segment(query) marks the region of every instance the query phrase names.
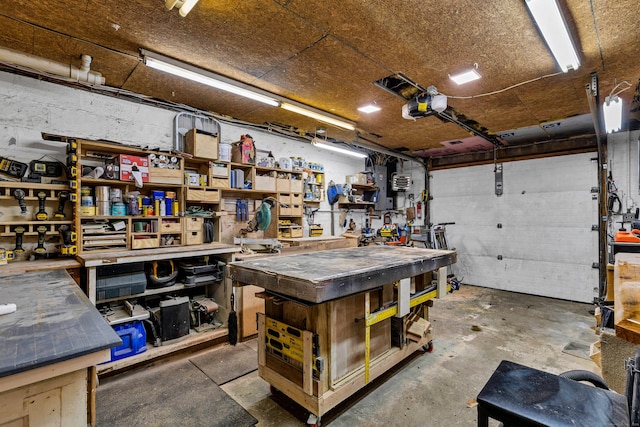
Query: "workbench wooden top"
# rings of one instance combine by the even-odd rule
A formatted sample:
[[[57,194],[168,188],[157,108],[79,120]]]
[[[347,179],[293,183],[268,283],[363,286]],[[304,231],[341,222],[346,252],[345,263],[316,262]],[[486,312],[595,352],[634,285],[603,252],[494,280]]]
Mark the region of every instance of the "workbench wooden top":
[[[214,242],[209,244],[180,246],[168,246],[160,248],[155,248],[135,250],[122,250],[87,252],[83,253],[77,257],[85,267],[92,267],[113,264],[137,262],[150,261],[160,259],[171,259],[209,255],[237,253],[241,250],[240,246]]]
[[[2,338],[0,348],[0,378],[40,367],[72,359],[112,347],[121,344],[120,339],[65,270],[35,272],[6,277],[0,283],[0,304],[15,303],[18,309],[13,313],[0,316],[0,334]]]
[[[255,285],[277,293],[312,303],[319,303],[365,291],[406,278],[433,271],[456,262],[456,251],[450,251],[405,247],[372,245],[362,247],[348,248],[296,254],[237,262],[229,264],[232,279],[242,285]]]

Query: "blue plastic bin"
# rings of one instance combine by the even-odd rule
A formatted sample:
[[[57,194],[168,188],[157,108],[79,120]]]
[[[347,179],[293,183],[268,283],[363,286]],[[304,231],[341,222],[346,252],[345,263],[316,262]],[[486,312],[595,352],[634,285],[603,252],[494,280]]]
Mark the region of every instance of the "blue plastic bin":
[[[114,361],[142,353],[146,351],[146,333],[142,321],[139,320],[118,325],[112,327],[122,340],[122,344],[119,346],[111,348],[111,361]]]

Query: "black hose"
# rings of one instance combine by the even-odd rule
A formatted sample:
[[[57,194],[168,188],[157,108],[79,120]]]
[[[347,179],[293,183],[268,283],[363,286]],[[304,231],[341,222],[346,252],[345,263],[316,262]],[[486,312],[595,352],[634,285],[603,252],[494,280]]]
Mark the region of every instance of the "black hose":
[[[560,374],[559,376],[565,378],[580,382],[584,381],[589,382],[595,386],[602,389],[609,390],[609,387],[606,383],[601,377],[597,375],[592,372],[585,370],[572,370]]]

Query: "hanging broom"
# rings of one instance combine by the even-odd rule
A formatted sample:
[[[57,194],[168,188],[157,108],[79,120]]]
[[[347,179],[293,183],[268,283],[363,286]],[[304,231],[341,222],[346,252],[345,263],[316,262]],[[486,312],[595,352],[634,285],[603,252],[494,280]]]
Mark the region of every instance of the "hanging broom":
[[[237,314],[235,310],[234,297],[233,292],[231,295],[231,310],[228,317],[228,330],[229,342],[232,346],[236,345],[238,338],[238,327]]]

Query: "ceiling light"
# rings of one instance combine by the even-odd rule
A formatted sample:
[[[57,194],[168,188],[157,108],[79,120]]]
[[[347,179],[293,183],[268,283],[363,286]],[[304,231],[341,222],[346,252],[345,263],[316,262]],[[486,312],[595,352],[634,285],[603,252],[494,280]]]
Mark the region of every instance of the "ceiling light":
[[[354,123],[313,108],[299,104],[282,97],[226,77],[217,74],[176,60],[157,53],[148,51],[144,49],[140,49],[145,64],[152,68],[237,95],[275,107],[281,107],[286,110],[312,118],[325,123],[353,131],[357,128]]]
[[[618,96],[614,94],[606,97],[603,106],[603,113],[605,124],[606,132],[609,133],[615,132],[620,130],[622,126],[622,107],[623,109],[622,100]]]
[[[449,75],[449,78],[459,85],[461,85],[481,78],[481,75],[474,69],[473,69],[454,75]]]
[[[357,110],[368,114],[379,111],[382,109],[376,105],[372,104],[370,104],[357,108]]]
[[[280,102],[263,91],[205,70],[180,62],[168,57],[141,49],[144,61],[146,65],[152,68],[219,89],[228,92],[254,100],[272,106],[279,106]]]
[[[330,142],[321,140],[322,139],[314,138],[312,140],[312,145],[316,146],[316,147],[325,149],[343,154],[348,155],[359,158],[367,158],[369,155],[364,153],[341,148]]]
[[[173,9],[173,7],[177,6],[180,14],[183,18],[187,15],[196,4],[199,0],[165,0],[165,7],[169,10]]]
[[[556,0],[526,0],[526,3],[546,42],[562,71],[566,72],[570,69],[576,70],[580,67],[580,62],[563,17],[557,4]]]
[[[286,110],[309,117],[320,121],[329,124],[342,128],[353,131],[356,129],[355,124],[336,118],[329,116],[325,112],[315,111],[311,110],[310,107],[303,107],[284,101],[280,103],[280,107]]]

